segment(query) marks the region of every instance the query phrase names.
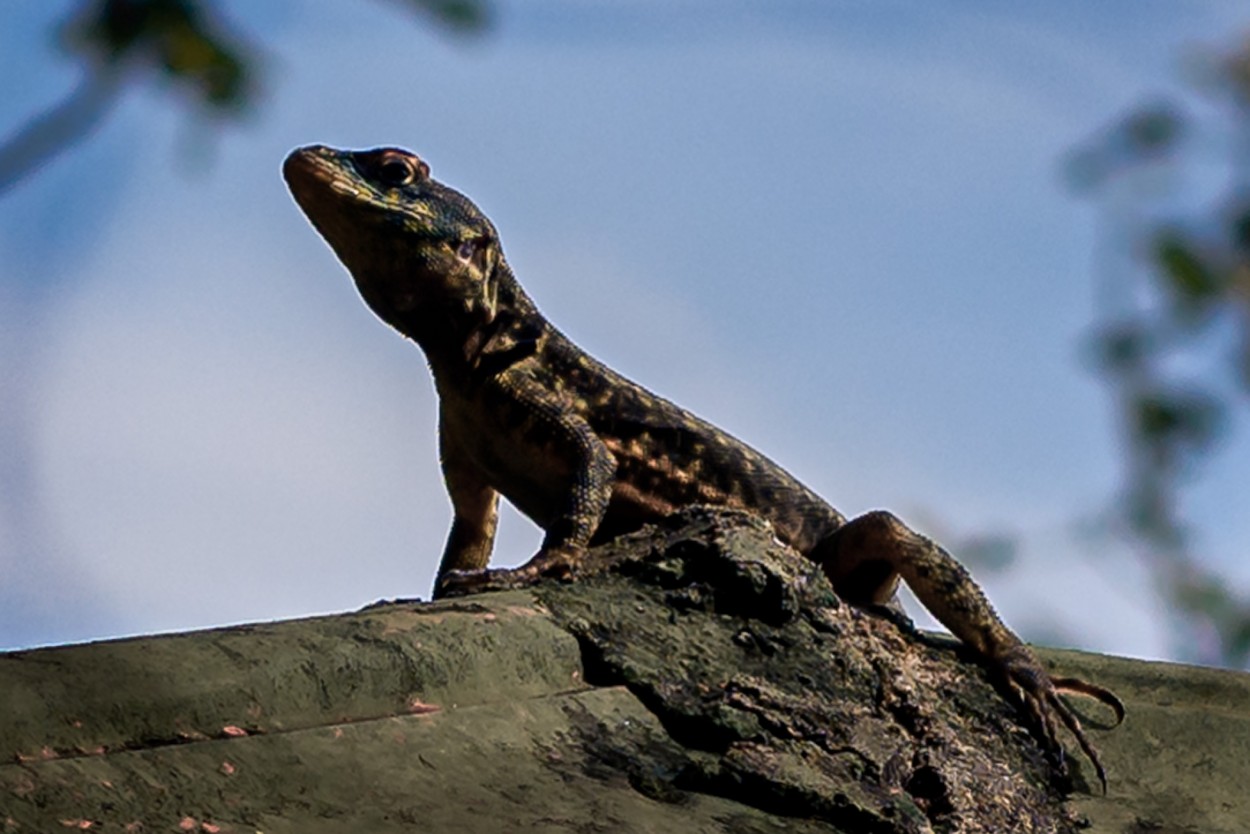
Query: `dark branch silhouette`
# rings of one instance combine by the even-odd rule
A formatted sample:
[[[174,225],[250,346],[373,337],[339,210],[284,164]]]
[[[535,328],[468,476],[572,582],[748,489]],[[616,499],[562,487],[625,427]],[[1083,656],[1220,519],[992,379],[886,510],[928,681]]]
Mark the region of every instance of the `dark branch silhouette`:
[[[38,171],[47,163],[92,133],[117,100],[122,85],[114,73],[96,73],[86,77],[69,96],[44,112],[32,118],[0,145],[0,194],[4,193],[27,177]]]
[[[59,28],[58,39],[64,51],[86,63],[84,80],[72,94],[28,121],[0,145],[0,195],[90,135],[101,122],[126,87],[156,75],[171,81],[173,89],[195,104],[220,116],[237,117],[254,105],[258,83],[258,51],[231,27],[212,0],[86,0]],[[475,34],[484,31],[490,23],[490,6],[478,0],[393,0],[452,34]]]

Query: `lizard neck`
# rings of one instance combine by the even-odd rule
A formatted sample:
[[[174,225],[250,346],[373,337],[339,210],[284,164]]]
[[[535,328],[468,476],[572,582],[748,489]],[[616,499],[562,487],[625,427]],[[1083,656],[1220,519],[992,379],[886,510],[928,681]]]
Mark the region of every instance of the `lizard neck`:
[[[492,286],[486,296],[490,302],[479,301],[462,309],[449,309],[443,306],[417,308],[405,315],[397,328],[421,347],[439,386],[471,376],[495,373],[534,354],[553,330],[521,287],[502,258],[492,277]]]

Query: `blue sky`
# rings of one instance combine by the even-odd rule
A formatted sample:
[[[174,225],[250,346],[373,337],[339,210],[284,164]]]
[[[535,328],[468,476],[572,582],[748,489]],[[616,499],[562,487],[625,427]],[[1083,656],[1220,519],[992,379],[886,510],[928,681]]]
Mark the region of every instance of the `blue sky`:
[[[946,542],[994,531],[1018,536],[1022,557],[1012,571],[982,575],[996,606],[1028,637],[1129,655],[1170,657],[1169,628],[1146,576],[1117,545],[1081,539],[1073,524],[1102,508],[1117,484],[1118,462],[1105,393],[1081,361],[1080,344],[1093,321],[1094,212],[1062,189],[1061,155],[1131,106],[1176,88],[1186,45],[1225,42],[1250,27],[1250,14],[1234,2],[1135,2],[1022,4],[645,2],[609,4],[533,0],[501,4],[493,32],[471,42],[442,36],[385,3],[225,3],[231,19],[265,49],[266,101],[241,125],[220,130],[191,118],[154,82],[131,91],[93,137],[0,199],[0,380],[25,415],[1,423],[0,448],[29,478],[0,484],[11,512],[0,516],[0,648],[73,641],[350,609],[384,597],[427,595],[451,514],[436,465],[434,392],[419,352],[376,321],[284,190],[278,167],[290,148],[315,141],[354,148],[397,143],[421,153],[438,178],[468,193],[495,221],[514,269],[548,316],[592,354],[760,447],[848,514],[885,506]],[[48,2],[0,10],[0,131],[7,132],[74,87],[78,69],[49,46],[47,26],[69,4]],[[1230,446],[1191,499],[1210,555],[1244,587],[1250,514],[1229,506],[1247,491],[1247,442]],[[540,538],[528,521],[508,515],[495,556],[499,565],[523,562]]]

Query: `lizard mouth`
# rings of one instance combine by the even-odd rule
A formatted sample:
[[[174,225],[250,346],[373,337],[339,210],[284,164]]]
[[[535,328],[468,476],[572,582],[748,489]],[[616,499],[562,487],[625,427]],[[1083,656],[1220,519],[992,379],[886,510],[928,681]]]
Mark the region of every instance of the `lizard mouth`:
[[[305,211],[325,201],[328,189],[335,194],[345,197],[360,198],[364,196],[346,175],[339,159],[341,154],[326,146],[314,145],[296,149],[289,154],[283,164],[283,176],[296,200]]]

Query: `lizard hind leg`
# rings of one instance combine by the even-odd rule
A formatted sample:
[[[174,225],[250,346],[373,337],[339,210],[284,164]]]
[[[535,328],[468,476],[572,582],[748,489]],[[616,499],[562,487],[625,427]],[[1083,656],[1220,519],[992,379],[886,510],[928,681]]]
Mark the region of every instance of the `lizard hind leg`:
[[[1017,692],[1046,744],[1062,766],[1063,752],[1055,734],[1058,722],[1068,728],[1092,763],[1105,793],[1105,769],[1073,710],[1058,696],[1061,690],[1089,695],[1114,709],[1117,725],[1124,715],[1123,704],[1109,691],[1076,679],[1052,679],[1035,653],[1004,624],[967,570],[938,544],[914,531],[888,511],[872,511],[847,522],[814,548],[810,556],[821,564],[839,596],[856,605],[881,605],[891,600],[900,578],[907,583],[921,603]]]

